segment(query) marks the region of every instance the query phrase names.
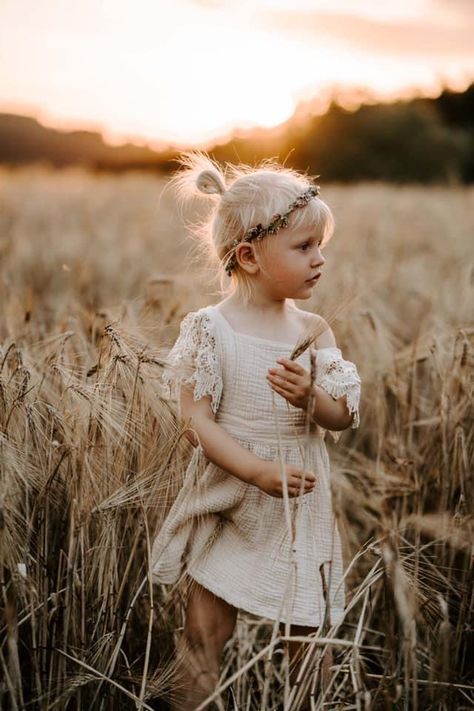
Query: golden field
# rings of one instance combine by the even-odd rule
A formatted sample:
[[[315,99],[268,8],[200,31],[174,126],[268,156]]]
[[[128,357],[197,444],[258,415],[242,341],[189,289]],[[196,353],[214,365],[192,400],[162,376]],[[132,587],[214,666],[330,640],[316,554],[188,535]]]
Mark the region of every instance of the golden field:
[[[183,476],[189,449],[159,376],[182,315],[219,298],[217,281],[195,260],[187,230],[163,179],[139,173],[100,177],[77,170],[52,172],[40,168],[0,172],[0,561],[1,576],[0,708],[79,709],[166,708],[174,639],[183,623],[184,604],[179,592],[151,584],[149,566],[150,545]],[[332,463],[334,503],[343,540],[347,571],[347,616],[342,624],[328,628],[319,642],[311,647],[299,690],[288,685],[286,640],[271,639],[272,625],[242,612],[223,657],[222,696],[215,699],[216,708],[297,710],[306,686],[315,685],[314,709],[467,709],[473,706],[472,654],[473,428],[474,265],[473,261],[474,187],[400,186],[369,182],[351,186],[322,184],[322,194],[336,217],[336,233],[325,249],[326,266],[311,301],[299,304],[326,317],[346,358],[356,363],[362,379],[361,427],[346,431],[336,445],[326,438]],[[326,644],[334,649],[331,685],[319,694],[319,664]],[[206,210],[205,200],[190,208],[186,221]]]

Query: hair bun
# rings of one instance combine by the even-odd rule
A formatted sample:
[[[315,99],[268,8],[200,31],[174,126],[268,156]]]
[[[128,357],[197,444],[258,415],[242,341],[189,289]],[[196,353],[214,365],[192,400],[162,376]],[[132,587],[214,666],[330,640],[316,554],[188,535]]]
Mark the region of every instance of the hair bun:
[[[218,172],[209,169],[205,169],[199,173],[196,179],[196,185],[201,192],[208,194],[222,194],[226,192],[226,188]]]
[[[193,149],[182,153],[175,160],[180,166],[168,182],[164,189],[172,187],[175,191],[178,208],[182,209],[187,201],[204,195],[222,195],[227,192],[225,175],[218,162],[210,158],[208,154],[202,151]]]

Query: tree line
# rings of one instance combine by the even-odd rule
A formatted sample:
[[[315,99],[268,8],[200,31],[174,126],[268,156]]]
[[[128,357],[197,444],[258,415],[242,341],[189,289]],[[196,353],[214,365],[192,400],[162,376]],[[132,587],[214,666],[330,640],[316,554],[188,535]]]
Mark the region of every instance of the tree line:
[[[379,180],[395,182],[444,183],[472,183],[474,179],[474,82],[463,93],[444,89],[437,98],[419,98],[389,103],[363,103],[355,110],[349,110],[333,99],[325,113],[297,119],[298,112],[284,124],[274,129],[258,129],[244,134],[237,132],[227,142],[204,147],[210,156],[220,161],[239,161],[252,165],[264,158],[275,157],[292,167],[320,176],[325,181],[352,182],[360,180]],[[176,169],[176,159],[181,151],[172,147],[159,151],[131,144],[112,146],[105,143],[100,133],[88,131],[61,131],[43,126],[34,118],[0,113],[0,163],[14,165],[42,162],[58,167],[77,164],[96,170],[119,171],[135,169],[156,171],[165,175]]]

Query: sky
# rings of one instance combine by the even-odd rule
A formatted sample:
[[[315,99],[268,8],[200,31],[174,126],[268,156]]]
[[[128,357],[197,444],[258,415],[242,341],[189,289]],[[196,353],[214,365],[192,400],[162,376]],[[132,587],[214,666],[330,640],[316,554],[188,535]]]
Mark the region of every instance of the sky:
[[[274,127],[290,118],[300,102],[313,100],[322,112],[333,92],[344,92],[348,106],[362,93],[379,100],[423,94],[435,97],[445,85],[463,91],[474,79],[474,0],[230,0],[82,0],[77,4],[67,0],[0,0],[0,111],[36,116],[42,123],[64,129],[83,128],[101,131],[110,143],[132,140],[159,148],[164,142],[179,147],[189,145],[202,146],[215,139],[226,139],[235,128]]]

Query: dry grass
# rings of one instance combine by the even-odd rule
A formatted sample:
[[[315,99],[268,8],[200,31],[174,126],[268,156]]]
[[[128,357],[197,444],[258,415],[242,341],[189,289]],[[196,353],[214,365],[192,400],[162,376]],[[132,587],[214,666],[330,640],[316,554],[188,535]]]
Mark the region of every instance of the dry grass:
[[[166,708],[175,633],[183,623],[183,603],[163,586],[152,586],[149,571],[150,545],[182,480],[189,448],[159,381],[164,357],[184,313],[218,298],[215,284],[201,278],[188,263],[185,236],[168,193],[159,201],[164,182],[145,175],[94,178],[79,171],[51,173],[33,170],[0,174],[0,571],[2,618],[0,622],[0,707],[10,708],[72,709]],[[344,355],[358,364],[363,384],[361,429],[346,432],[337,446],[328,441],[333,466],[334,502],[344,543],[349,601],[345,620],[311,641],[298,688],[288,689],[284,639],[272,637],[270,623],[242,613],[223,659],[222,683],[228,686],[228,709],[296,709],[307,685],[315,690],[313,709],[465,709],[473,707],[472,651],[473,428],[473,280],[472,248],[474,193],[473,188],[429,188],[361,184],[353,187],[327,186],[323,195],[336,213],[337,233],[326,249],[327,267],[309,307],[330,319]],[[320,691],[320,660],[327,644],[335,650],[330,686],[323,695]]]

